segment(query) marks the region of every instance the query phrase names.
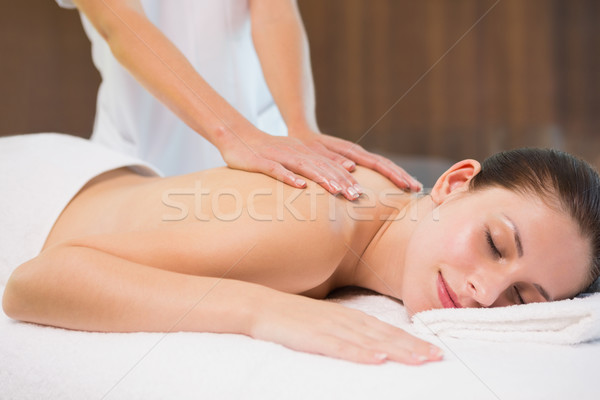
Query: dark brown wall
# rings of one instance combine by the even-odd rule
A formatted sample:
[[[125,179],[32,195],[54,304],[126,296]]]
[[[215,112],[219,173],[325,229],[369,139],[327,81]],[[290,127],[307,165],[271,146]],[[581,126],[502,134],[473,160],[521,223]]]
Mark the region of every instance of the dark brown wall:
[[[323,131],[360,142],[364,147],[407,154],[424,154],[454,158],[471,157],[480,158],[502,149],[528,145],[563,148],[599,164],[600,134],[600,23],[600,1],[586,0],[299,0],[310,41],[318,104],[318,118]],[[5,4],[0,15],[0,135],[23,132],[58,131],[88,136],[91,131],[96,90],[100,80],[90,61],[89,47],[76,12],[61,9],[51,0],[21,0]]]
[[[91,61],[90,45],[81,25],[77,11],[61,9],[53,0],[20,0],[4,2],[0,14],[0,108],[0,135],[33,132],[65,132],[89,138],[92,130],[96,93],[100,78]]]
[[[600,147],[600,57],[600,2],[592,0],[559,1],[537,0],[430,0],[424,1],[370,0],[300,0],[311,45],[318,100],[318,116],[322,130],[358,140],[367,147],[391,150],[396,152],[438,155],[454,158],[483,157],[503,149],[524,146],[554,146],[577,153],[592,161],[596,160]]]

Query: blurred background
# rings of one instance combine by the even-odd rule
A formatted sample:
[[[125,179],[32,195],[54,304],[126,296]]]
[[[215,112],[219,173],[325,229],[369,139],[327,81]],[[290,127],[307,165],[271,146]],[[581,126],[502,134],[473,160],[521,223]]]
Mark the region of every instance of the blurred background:
[[[383,153],[451,160],[466,158],[481,159],[500,150],[526,146],[552,147],[569,151],[600,167],[600,1],[594,0],[298,0],[310,42],[320,128],[324,132],[358,142],[366,148]],[[53,0],[4,1],[0,16],[0,136],[34,132],[62,132],[89,138],[93,124],[96,92],[100,79],[91,62],[90,47],[76,11],[59,8]]]

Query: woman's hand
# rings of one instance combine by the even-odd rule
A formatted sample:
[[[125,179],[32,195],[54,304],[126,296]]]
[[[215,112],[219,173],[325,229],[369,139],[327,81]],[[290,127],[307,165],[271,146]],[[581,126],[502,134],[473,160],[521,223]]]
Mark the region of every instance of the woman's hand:
[[[306,181],[301,176],[309,179],[319,184],[332,194],[342,193],[348,200],[356,200],[363,191],[353,176],[342,165],[310,148],[297,138],[273,136],[258,130],[246,131],[243,136],[224,129],[218,137],[218,147],[227,165],[232,168],[249,171],[263,173],[294,187],[301,188],[306,186]],[[352,162],[347,168],[355,168]]]
[[[349,200],[356,200],[364,191],[350,173],[354,169],[356,163],[372,169],[387,177],[400,188],[417,191],[421,189],[421,184],[402,169],[386,158],[367,152],[359,146],[345,140],[321,134],[304,135],[300,138],[272,136],[256,129],[242,136],[223,129],[218,138],[218,146],[227,165],[232,168],[263,173],[294,187],[300,188],[305,187],[306,182],[300,175],[319,184],[332,194],[342,194]]]
[[[348,308],[338,304],[285,293],[265,301],[255,317],[249,335],[257,339],[279,343],[291,349],[367,364],[380,364],[387,360],[400,362],[405,364],[416,365],[429,361],[437,361],[443,359],[442,350],[409,334],[403,330],[383,322],[360,311]]]

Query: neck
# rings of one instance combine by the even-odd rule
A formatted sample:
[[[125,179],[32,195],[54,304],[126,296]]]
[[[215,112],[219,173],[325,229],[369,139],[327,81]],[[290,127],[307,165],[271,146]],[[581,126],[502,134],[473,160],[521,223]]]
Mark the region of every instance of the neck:
[[[395,213],[385,222],[373,237],[356,266],[353,285],[365,288],[402,300],[402,279],[404,275],[404,266],[406,246],[419,222],[424,218],[431,215],[433,210],[436,206],[429,195],[418,194],[413,196],[406,206]]]

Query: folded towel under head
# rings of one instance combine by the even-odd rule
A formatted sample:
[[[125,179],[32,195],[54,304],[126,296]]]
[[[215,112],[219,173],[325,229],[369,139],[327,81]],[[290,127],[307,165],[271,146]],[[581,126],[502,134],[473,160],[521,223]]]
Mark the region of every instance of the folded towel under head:
[[[464,338],[495,341],[520,341],[557,344],[573,344],[591,341],[600,339],[600,293],[587,293],[572,299],[542,303],[535,303],[505,307],[488,308],[437,309],[417,313],[412,318],[413,328],[417,333],[432,334],[442,337]]]

